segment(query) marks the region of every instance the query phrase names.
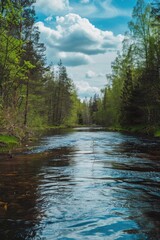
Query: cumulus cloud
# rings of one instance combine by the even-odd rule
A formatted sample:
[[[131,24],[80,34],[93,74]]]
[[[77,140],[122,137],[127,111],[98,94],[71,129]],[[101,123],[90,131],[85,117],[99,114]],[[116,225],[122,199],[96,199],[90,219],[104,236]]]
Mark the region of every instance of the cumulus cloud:
[[[69,65],[69,59],[72,60],[71,65],[86,64],[90,61],[89,56],[90,55],[104,54],[108,51],[112,50],[116,50],[120,48],[123,37],[124,36],[120,35],[115,36],[111,31],[103,31],[97,28],[92,24],[85,18],[81,18],[79,15],[70,13],[62,17],[56,17],[56,24],[53,29],[44,25],[41,21],[36,24],[38,26],[41,33],[41,40],[45,43],[46,47],[51,49],[49,51],[60,53]],[[75,64],[72,59],[73,53],[75,53]],[[66,53],[66,55],[62,54]],[[67,59],[68,56],[68,61]]]
[[[96,77],[101,78],[101,77],[105,77],[105,74],[101,73],[95,73],[94,71],[90,70],[85,74],[85,76],[86,78],[91,79]]]
[[[84,18],[81,18],[79,15],[75,14],[68,14],[63,17],[57,17],[57,30],[61,35],[60,43],[58,47],[59,47],[60,50],[71,52],[69,51],[77,52],[81,52],[89,55],[93,55],[101,53],[104,53],[109,49],[117,48],[118,44],[121,43],[123,37],[122,35],[114,36],[114,34],[110,31],[103,31],[97,28],[92,24],[90,23],[88,19]]]
[[[85,98],[87,96],[92,96],[96,93],[98,94],[100,93],[100,89],[98,87],[94,87],[90,86],[91,85],[87,82],[83,81],[78,81],[76,82],[75,83],[75,84],[77,88],[79,95],[83,98]]]
[[[92,62],[91,58],[88,56],[84,54],[78,53],[70,53],[60,52],[58,55],[59,57],[62,61],[65,66],[79,66],[88,64]]]
[[[42,12],[47,15],[49,14],[50,16],[50,14],[59,13],[67,11],[69,11],[70,7],[69,6],[69,1],[67,0],[57,0],[59,1],[55,0],[38,0],[35,5],[38,11]]]

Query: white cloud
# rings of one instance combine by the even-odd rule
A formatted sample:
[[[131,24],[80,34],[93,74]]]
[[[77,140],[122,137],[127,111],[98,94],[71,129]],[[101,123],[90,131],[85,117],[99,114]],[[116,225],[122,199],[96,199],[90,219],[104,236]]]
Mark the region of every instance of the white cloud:
[[[69,75],[77,84],[79,88],[78,92],[80,97],[83,98],[86,96],[92,96],[95,94],[93,93],[98,93],[99,89],[100,89],[104,88],[107,83],[106,74],[112,73],[111,72],[111,62],[115,59],[117,55],[116,52],[106,52],[108,53],[92,56],[92,58],[94,62],[87,65],[71,67],[67,67],[67,71]],[[90,78],[86,78],[86,73],[88,73],[88,71],[92,71],[95,76],[95,77]],[[84,85],[84,82],[88,82],[86,83]]]
[[[88,82],[84,81],[78,81],[76,82],[75,83],[75,84],[77,88],[78,92],[81,97],[82,98],[89,97],[87,96],[92,96],[96,93],[98,94],[100,93],[100,89],[98,87],[90,86],[90,84]]]
[[[100,73],[95,73],[94,71],[90,70],[86,72],[88,73],[85,74],[85,77],[89,79],[96,78],[102,78],[103,77],[104,79],[105,75],[106,74]]]
[[[84,54],[78,53],[69,53],[61,52],[58,54],[59,58],[60,59],[61,59],[64,65],[67,66],[79,66],[88,64],[92,62],[91,58],[88,56]]]
[[[97,18],[101,18],[105,19],[120,16],[130,16],[131,12],[128,10],[119,9],[113,5],[113,0],[92,0],[94,1],[86,0],[72,1],[66,0],[37,0],[35,6],[40,18],[41,19],[45,18],[44,22],[38,22],[37,24],[41,33],[41,41],[45,44],[48,63],[58,64],[60,58],[65,66],[67,66],[67,71],[69,75],[74,81],[78,89],[78,92],[81,98],[92,96],[96,93],[100,93],[100,89],[104,87],[107,83],[106,74],[111,72],[111,62],[115,59],[117,50],[121,50],[121,43],[123,39],[123,35],[116,35],[112,33],[114,32],[101,30],[94,26],[87,18],[93,19]]]
[[[70,7],[69,6],[69,0],[38,0],[35,5],[38,11],[43,13],[47,15],[54,14],[54,13],[58,13],[62,12],[69,11]]]
[[[49,56],[57,54],[60,54],[65,60],[68,66],[71,65],[73,66],[85,64],[89,63],[91,58],[88,56],[94,55],[107,53],[106,52],[112,50],[117,50],[120,48],[123,38],[122,34],[116,36],[110,31],[103,31],[97,28],[92,24],[86,18],[82,18],[76,14],[68,14],[63,17],[56,17],[56,25],[54,29],[46,26],[41,21],[36,24],[38,26],[41,33],[41,41],[44,42],[47,48],[47,53],[49,53]],[[73,64],[72,57],[75,57],[75,63]],[[71,59],[72,63],[68,64]],[[84,59],[81,62],[80,59]],[[68,56],[68,61],[67,59]]]

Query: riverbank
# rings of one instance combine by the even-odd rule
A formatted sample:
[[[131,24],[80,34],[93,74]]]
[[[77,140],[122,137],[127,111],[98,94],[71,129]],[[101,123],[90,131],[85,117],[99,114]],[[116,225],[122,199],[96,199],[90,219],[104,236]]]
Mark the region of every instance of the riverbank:
[[[0,134],[0,154],[4,155],[9,157],[16,152],[26,151],[26,150],[31,148],[33,144],[37,141],[44,135],[55,130],[72,129],[76,128],[93,127],[98,127],[95,125],[77,125],[71,126],[62,125],[58,126],[43,126],[43,128],[35,128],[24,140],[22,140],[15,136],[11,136],[6,134]],[[149,137],[158,138],[160,137],[160,129],[158,128],[154,128],[141,126],[135,127],[126,127],[128,128],[120,127],[110,127],[106,128],[105,127],[106,131],[110,131],[126,133],[131,134],[145,136]]]
[[[0,154],[7,155],[5,156],[10,156],[12,153],[17,152],[24,151],[29,148],[37,141],[41,138],[41,136],[50,131],[58,130],[63,129],[69,129],[77,127],[83,127],[79,125],[73,126],[59,125],[61,126],[44,126],[40,128],[36,128],[28,130],[25,135],[24,133],[23,135],[24,137],[22,138],[15,135],[10,135],[6,132],[3,130],[4,131],[0,133]],[[22,131],[23,133],[23,130]]]
[[[133,134],[139,135],[143,135],[158,138],[156,137],[160,137],[160,128],[147,126],[136,126],[128,127],[124,128],[126,127],[122,127],[118,126],[120,127],[113,127],[105,128],[109,131],[114,131]]]
[[[19,141],[18,138],[17,138],[14,136],[4,135],[0,135],[0,153],[3,152],[11,152],[11,150],[15,147],[19,145]]]

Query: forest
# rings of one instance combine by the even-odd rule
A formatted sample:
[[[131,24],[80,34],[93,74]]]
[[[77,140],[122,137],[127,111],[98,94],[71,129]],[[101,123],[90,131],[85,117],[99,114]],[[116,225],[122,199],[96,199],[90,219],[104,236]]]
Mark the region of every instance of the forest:
[[[33,0],[14,1],[8,0],[4,1],[0,0],[0,57],[1,60],[0,65],[0,131],[10,136],[14,136],[22,141],[37,130],[49,126],[71,125],[77,123],[77,111],[79,108],[80,101],[77,96],[76,90],[72,80],[68,76],[66,68],[60,60],[54,73],[54,68],[46,65],[45,46],[39,41],[40,35],[39,30],[35,26],[36,16],[33,4],[36,2]]]
[[[160,133],[160,57],[160,1],[154,1],[150,4],[146,4],[144,0],[138,0],[136,5],[133,10],[132,19],[128,24],[128,30],[125,34],[125,38],[123,42],[123,47],[122,52],[118,54],[115,60],[112,64],[112,73],[106,77],[108,81],[106,86],[103,90],[103,95],[102,99],[97,99],[97,110],[94,116],[96,123],[117,129],[159,135]]]
[[[118,54],[115,60],[112,64],[112,73],[107,76],[108,82],[105,89],[103,89],[103,98],[98,101],[98,110],[96,114],[96,121],[100,124],[110,127],[114,127],[118,129],[126,130],[136,132],[143,132],[149,134],[159,135],[160,121],[160,1],[154,1],[150,4],[146,4],[144,0],[138,0],[136,5],[133,10],[132,19],[128,24],[128,31],[125,35],[122,52]]]
[[[45,45],[40,42],[40,34],[39,30],[35,25],[36,19],[36,15],[34,7],[35,0],[1,0],[0,3],[0,96],[0,131],[1,135],[14,136],[21,142],[33,135],[35,131],[50,127],[69,127],[81,125],[90,125],[94,124],[103,126],[117,130],[124,130],[142,132],[158,135],[160,134],[160,5],[159,1],[154,1],[150,4],[146,4],[144,0],[138,0],[136,5],[133,10],[132,19],[128,24],[128,30],[125,34],[122,52],[118,53],[116,58],[112,65],[112,73],[107,76],[105,88],[101,90],[102,96],[95,95],[90,99],[80,100],[73,80],[69,77],[66,68],[60,59],[56,67],[46,65]]]

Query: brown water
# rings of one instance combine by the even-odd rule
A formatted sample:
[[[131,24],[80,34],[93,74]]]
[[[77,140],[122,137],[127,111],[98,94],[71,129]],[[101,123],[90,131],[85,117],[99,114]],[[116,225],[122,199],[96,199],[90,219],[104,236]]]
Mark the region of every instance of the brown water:
[[[51,134],[43,138],[38,145],[26,153],[17,155],[12,159],[0,159],[0,239],[5,240],[83,240],[88,240],[141,239],[160,239],[160,144],[159,140],[138,137],[112,132],[106,132],[100,129],[83,128]]]

